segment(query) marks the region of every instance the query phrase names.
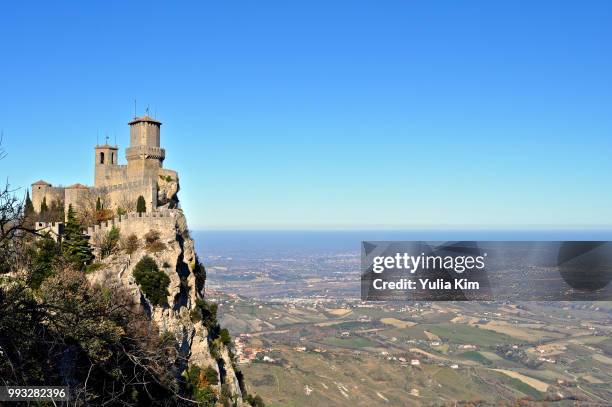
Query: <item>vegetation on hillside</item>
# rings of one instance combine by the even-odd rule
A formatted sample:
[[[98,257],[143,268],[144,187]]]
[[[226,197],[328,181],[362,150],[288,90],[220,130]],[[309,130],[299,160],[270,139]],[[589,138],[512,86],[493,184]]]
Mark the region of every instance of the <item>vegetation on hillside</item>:
[[[120,233],[119,229],[114,226],[107,232],[102,240],[100,250],[101,255],[103,258],[113,253],[118,249],[120,238]]]
[[[28,256],[31,260],[31,267],[29,271],[27,282],[32,289],[38,289],[44,280],[52,275],[61,253],[60,245],[48,234],[45,234],[38,239],[34,240],[28,249]]]
[[[66,259],[70,262],[78,269],[82,269],[85,265],[89,264],[93,261],[94,257],[92,250],[88,242],[89,237],[82,233],[81,226],[71,205],[69,205],[68,209],[66,222],[62,239],[62,251]]]
[[[140,247],[140,243],[138,237],[134,234],[130,234],[122,240],[121,244],[122,248],[126,253],[131,255],[132,254]]]
[[[0,190],[0,314],[0,386],[69,386],[71,405],[80,406],[214,406],[216,402],[225,405],[236,398],[229,393],[227,384],[220,384],[226,379],[211,366],[197,370],[191,369],[181,376],[181,366],[188,366],[174,334],[160,332],[157,325],[129,290],[115,280],[104,280],[92,285],[85,273],[103,267],[104,263],[96,262],[87,236],[81,233],[87,214],[77,213],[69,205],[64,230],[59,237],[35,231],[34,222],[39,216],[28,195],[23,201],[6,186]],[[134,277],[153,304],[165,304],[170,278],[157,267],[156,261],[146,255],[135,267]],[[122,240],[118,229],[112,228],[104,237],[99,247],[101,255],[109,255],[120,249],[133,254],[141,246],[137,236],[129,235]],[[216,319],[216,307],[207,306],[206,320],[219,331]],[[150,246],[160,241],[158,236],[145,242]],[[42,205],[46,214],[50,210],[45,200]],[[230,334],[223,334],[226,341]]]
[[[148,256],[144,256],[136,265],[133,271],[133,276],[148,300],[154,305],[160,305],[167,306],[168,287],[170,283],[170,279],[164,272],[159,269],[155,260]]]
[[[156,230],[151,230],[144,235],[145,244],[145,249],[150,252],[154,253],[162,251],[167,247],[160,239],[160,233]]]
[[[139,305],[134,303],[132,295],[120,286],[90,285],[81,266],[92,258],[87,240],[76,237],[77,223],[74,212],[69,208],[67,231],[61,242],[57,242],[48,235],[39,236],[28,226],[23,203],[7,188],[0,192],[0,310],[0,385],[69,385],[74,405],[193,405],[185,382],[173,376],[178,356],[176,340],[166,335],[159,335],[158,329]]]
[[[193,398],[199,402],[204,407],[214,407],[218,399],[217,393],[213,386],[217,386],[218,382],[217,373],[215,369],[209,366],[205,370],[196,365],[191,365],[184,373],[183,375],[186,380],[188,389]]]

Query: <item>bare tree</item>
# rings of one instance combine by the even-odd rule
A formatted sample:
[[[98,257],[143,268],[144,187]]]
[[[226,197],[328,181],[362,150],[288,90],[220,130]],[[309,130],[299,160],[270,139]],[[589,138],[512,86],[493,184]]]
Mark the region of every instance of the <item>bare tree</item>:
[[[129,199],[127,194],[124,194],[119,197],[119,199],[117,203],[117,207],[118,211],[122,213],[126,213],[135,212],[136,210],[136,204],[135,200],[131,200]]]
[[[25,202],[16,195],[16,190],[12,189],[7,181],[5,185],[0,190],[0,273],[5,273],[15,269],[20,263],[18,260],[22,258],[20,255],[23,250],[23,246],[20,238],[37,232],[30,226],[31,222],[26,222],[24,211]],[[1,137],[0,139],[0,160],[7,155],[1,145]]]
[[[111,201],[108,194],[102,194],[90,189],[82,192],[75,209],[80,222],[83,227],[88,227],[113,218],[114,214],[111,208]]]

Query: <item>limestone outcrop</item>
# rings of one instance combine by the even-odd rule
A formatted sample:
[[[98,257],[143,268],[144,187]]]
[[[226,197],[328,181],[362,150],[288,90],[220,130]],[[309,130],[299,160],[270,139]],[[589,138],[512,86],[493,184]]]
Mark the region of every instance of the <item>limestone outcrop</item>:
[[[203,322],[192,316],[197,306],[197,301],[205,299],[205,279],[203,266],[199,263],[184,215],[180,209],[174,209],[164,217],[152,216],[128,217],[127,221],[106,224],[96,228],[95,233],[102,235],[110,230],[115,225],[124,240],[130,233],[138,237],[139,245],[130,255],[121,249],[101,260],[99,268],[88,275],[91,282],[127,287],[133,295],[135,302],[142,305],[158,327],[161,334],[170,333],[176,339],[179,356],[176,361],[177,377],[194,364],[205,370],[209,366],[216,370],[219,376],[219,383],[215,387],[220,395],[224,384],[236,406],[244,406],[240,385],[236,372],[231,351],[227,346],[212,338]],[[135,266],[145,255],[153,258],[158,267],[171,279],[168,289],[167,305],[161,306],[152,304],[135,281],[133,274]],[[160,236],[153,251],[151,247],[146,247],[145,238],[152,230]]]

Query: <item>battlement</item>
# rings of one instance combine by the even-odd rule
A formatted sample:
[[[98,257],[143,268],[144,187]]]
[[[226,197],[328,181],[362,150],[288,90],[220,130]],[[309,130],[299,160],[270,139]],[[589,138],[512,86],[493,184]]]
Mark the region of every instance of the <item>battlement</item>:
[[[160,159],[162,162],[165,158],[165,149],[160,147],[147,146],[143,145],[139,145],[126,148],[126,157],[128,160],[137,159],[143,155],[149,158],[153,158]]]
[[[64,222],[35,222],[35,228],[36,232],[41,233],[39,234],[48,233],[54,240],[58,241],[59,237],[63,232],[64,228]]]
[[[123,235],[134,234],[141,237],[151,229],[166,230],[173,228],[177,225],[177,220],[181,217],[180,210],[176,209],[163,209],[150,212],[140,213],[130,213],[123,215],[117,216],[112,219],[91,227],[87,228],[87,235],[91,236],[108,233],[114,227],[119,229]]]
[[[92,188],[92,191],[99,193],[107,193],[117,191],[134,190],[138,190],[143,187],[149,186],[155,182],[151,179],[144,179],[142,180],[130,181],[123,183],[116,184],[105,186]]]

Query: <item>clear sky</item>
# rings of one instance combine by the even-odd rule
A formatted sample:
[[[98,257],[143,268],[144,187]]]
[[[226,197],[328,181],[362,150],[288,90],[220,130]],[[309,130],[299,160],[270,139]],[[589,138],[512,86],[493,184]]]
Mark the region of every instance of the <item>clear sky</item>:
[[[159,2],[153,1],[3,2],[0,6],[0,123],[8,156],[0,162],[0,175],[6,175],[12,185],[24,187],[41,178],[54,184],[93,183],[93,145],[107,134],[124,149],[128,141],[128,122],[133,115],[134,98],[140,114],[147,105],[162,123],[162,143],[168,152],[165,166],[179,171],[182,189],[179,195],[192,228],[525,227],[612,226],[612,1],[371,1],[243,1]]]

